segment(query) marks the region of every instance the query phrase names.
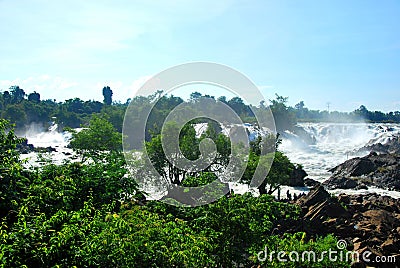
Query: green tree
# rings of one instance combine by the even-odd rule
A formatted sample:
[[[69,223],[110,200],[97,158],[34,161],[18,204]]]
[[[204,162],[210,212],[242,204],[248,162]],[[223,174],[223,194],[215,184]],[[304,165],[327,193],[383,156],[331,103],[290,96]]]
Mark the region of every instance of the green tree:
[[[279,151],[277,149],[281,141],[278,137],[272,135],[265,137],[259,137],[255,140],[250,142],[250,152],[247,167],[241,179],[243,183],[249,183],[252,179],[256,171],[258,165],[264,166],[266,168],[271,162],[271,157],[274,157],[269,171],[266,177],[258,187],[260,194],[272,194],[281,187],[279,186],[289,184],[291,178],[294,170],[297,168],[289,159],[286,155]],[[276,150],[274,154],[261,155],[264,146],[268,148],[268,151],[273,152],[271,146],[274,146]]]
[[[122,135],[118,133],[111,123],[104,118],[94,115],[90,121],[88,127],[83,129],[78,132],[69,129],[72,133],[72,138],[70,144],[71,148],[72,148],[85,156],[96,156],[100,155],[104,152],[113,151],[120,151],[122,147]]]
[[[104,104],[109,105],[113,104],[112,103],[112,97],[113,93],[110,87],[109,86],[105,86],[104,88],[103,86],[102,94],[103,92],[104,101],[103,99]]]
[[[19,200],[18,195],[21,189],[21,185],[24,180],[22,176],[22,164],[19,158],[19,154],[16,149],[17,145],[23,142],[23,139],[17,137],[14,133],[14,126],[4,119],[0,119],[0,217],[5,216],[11,210],[15,208]]]
[[[275,121],[276,129],[278,132],[282,132],[286,130],[291,130],[294,126],[296,123],[296,119],[294,111],[287,106],[288,97],[278,96],[280,95],[276,94],[276,98],[274,100],[270,100],[271,103],[270,108],[274,117]]]
[[[34,92],[29,94],[28,96],[28,100],[34,102],[39,103],[40,101],[40,94],[35,91]]]
[[[16,127],[21,128],[27,123],[27,117],[26,113],[21,104],[12,104],[7,106],[3,114],[4,118],[8,119],[11,123],[12,122],[16,124]]]
[[[22,102],[23,99],[24,101],[25,95],[26,97],[25,91],[18,86],[11,86],[10,89],[11,96],[12,98],[12,102],[14,103],[18,103]]]

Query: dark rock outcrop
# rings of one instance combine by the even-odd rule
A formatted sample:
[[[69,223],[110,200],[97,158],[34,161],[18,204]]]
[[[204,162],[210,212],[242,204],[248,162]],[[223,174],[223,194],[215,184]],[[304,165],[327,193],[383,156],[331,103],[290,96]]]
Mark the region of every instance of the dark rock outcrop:
[[[350,195],[342,194],[337,197],[332,196],[325,190],[323,186],[317,186],[310,190],[308,194],[298,199],[296,202],[302,209],[301,217],[297,224],[291,224],[291,231],[304,231],[311,236],[316,236],[325,235],[331,233],[340,239],[348,240],[349,250],[358,251],[360,255],[367,250],[371,252],[370,259],[374,256],[395,256],[400,259],[400,200],[385,196],[381,196],[377,194],[357,195]],[[379,266],[382,267],[394,267],[392,262],[389,266]]]
[[[323,184],[330,189],[365,189],[369,186],[375,186],[383,189],[400,190],[400,156],[389,154],[383,154],[371,153],[364,157],[359,157],[351,159],[337,166],[329,171],[333,173],[331,177],[326,181]]]
[[[23,141],[23,142],[17,145],[16,149],[22,154],[27,154],[34,151],[34,147],[33,144],[29,144],[27,139],[25,137]]]
[[[308,175],[304,170],[304,169],[300,167],[296,167],[291,173],[290,179],[289,180],[287,184],[286,182],[286,185],[294,187],[303,187],[305,186],[304,182],[304,178],[308,176]]]
[[[359,149],[358,152],[375,152],[381,154],[399,154],[400,156],[400,136],[395,136],[391,138],[385,143],[383,145],[382,143],[378,143],[367,145]]]
[[[42,153],[46,153],[57,152],[56,148],[50,146],[46,147],[34,147],[34,145],[28,143],[28,139],[24,138],[23,137],[23,142],[17,145],[17,150],[22,154],[27,154],[33,152]]]
[[[313,188],[311,187],[314,187],[320,185],[321,183],[315,180],[310,178],[306,178],[305,180],[304,178],[304,182],[305,186]]]
[[[46,147],[38,147],[34,148],[34,151],[40,153],[47,153],[56,152],[58,151],[54,148],[50,146]]]
[[[348,160],[341,164],[329,170],[329,171],[333,173],[333,175],[337,177],[342,176],[348,176],[350,177],[366,175],[376,170],[376,167],[374,163],[368,158],[355,158]]]

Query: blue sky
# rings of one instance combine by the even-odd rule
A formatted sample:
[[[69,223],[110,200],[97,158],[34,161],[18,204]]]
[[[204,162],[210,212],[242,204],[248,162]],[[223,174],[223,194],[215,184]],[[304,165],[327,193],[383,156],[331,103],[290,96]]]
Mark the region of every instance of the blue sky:
[[[59,101],[74,97],[102,100],[101,89],[108,84],[114,92],[114,98],[123,101],[132,96],[139,86],[151,76],[171,66],[192,61],[209,61],[227,65],[245,74],[258,86],[268,100],[276,94],[288,96],[291,105],[303,100],[308,108],[325,110],[329,101],[332,110],[351,111],[363,104],[370,110],[400,110],[400,1],[228,1],[222,0],[182,1],[90,1],[0,0],[0,90],[7,90],[10,85],[18,85],[28,92],[39,91],[44,99],[50,98]]]

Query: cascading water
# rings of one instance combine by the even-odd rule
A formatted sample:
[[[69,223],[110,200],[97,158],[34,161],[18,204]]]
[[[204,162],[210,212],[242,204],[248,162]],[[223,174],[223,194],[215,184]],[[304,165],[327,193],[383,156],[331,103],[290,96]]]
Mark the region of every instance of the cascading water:
[[[27,132],[23,135],[28,139],[29,143],[33,144],[36,147],[48,147],[61,148],[67,146],[72,135],[68,132],[58,132],[58,124],[52,124],[47,131],[37,131],[37,128],[29,128]]]
[[[55,164],[60,164],[65,159],[69,158],[68,156],[72,155],[73,153],[71,149],[67,148],[68,143],[71,138],[71,133],[67,132],[58,132],[58,125],[54,123],[45,131],[40,128],[34,125],[30,126],[29,128],[22,136],[28,139],[28,143],[33,144],[35,148],[52,148],[56,151],[44,155]],[[34,166],[40,163],[37,153],[33,152],[28,154],[22,155],[22,158],[28,160],[28,166],[30,165]]]
[[[358,152],[358,150],[364,146],[379,143],[385,143],[392,137],[400,134],[400,124],[380,124],[376,123],[372,124],[364,123],[302,123],[297,126],[306,132],[314,143],[307,142],[300,136],[294,133],[286,132],[282,134],[282,143],[280,149],[288,156],[291,161],[302,165],[311,178],[322,182],[331,175],[328,170],[342,163],[350,158],[367,154],[369,152]]]

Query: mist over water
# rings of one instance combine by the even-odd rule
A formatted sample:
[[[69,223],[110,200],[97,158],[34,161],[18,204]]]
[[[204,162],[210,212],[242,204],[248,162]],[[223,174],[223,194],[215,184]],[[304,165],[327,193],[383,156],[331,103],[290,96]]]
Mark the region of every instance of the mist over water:
[[[385,143],[392,137],[400,134],[400,124],[370,123],[302,123],[297,125],[304,130],[311,138],[313,142],[305,141],[305,139],[291,132],[286,132],[282,134],[282,142],[280,149],[288,156],[291,161],[302,165],[311,178],[321,182],[327,179],[331,174],[328,170],[338,165],[351,158],[368,154],[368,152],[357,152],[361,147],[378,143]]]
[[[31,124],[24,133],[18,133],[18,136],[22,137],[27,138],[29,144],[33,144],[35,148],[45,148],[52,147],[57,151],[43,154],[42,155],[50,160],[56,164],[61,164],[63,160],[69,158],[68,156],[73,154],[72,149],[67,148],[68,145],[71,138],[71,133],[67,132],[58,132],[58,124],[53,124],[47,129],[42,126],[34,124]],[[32,152],[27,154],[21,155],[21,159],[28,159],[27,166],[36,166],[40,164],[38,153]]]
[[[61,147],[65,147],[68,145],[71,135],[69,132],[58,132],[58,124],[53,124],[47,129],[37,125],[31,124],[27,130],[23,133],[18,135],[27,138],[29,143],[34,145],[36,147],[48,147],[50,146],[55,148]]]
[[[307,173],[309,178],[322,182],[332,175],[328,170],[353,157],[368,155],[369,151],[359,152],[359,149],[365,146],[380,143],[385,143],[394,136],[400,135],[400,124],[378,123],[301,123],[297,125],[302,131],[301,135],[287,131],[281,134],[282,142],[278,148],[287,155],[291,161],[297,164],[301,164]],[[71,134],[67,132],[59,132],[57,124],[53,124],[47,129],[36,125],[32,125],[23,133],[17,133],[21,137],[26,137],[29,143],[36,147],[51,147],[56,149],[56,152],[47,153],[43,154],[55,164],[60,164],[66,159],[70,159],[75,154],[67,146],[71,138]],[[367,190],[335,190],[330,192],[337,194],[343,192],[350,193],[362,193],[375,192],[384,195],[390,195],[400,199],[400,193],[371,187]],[[262,131],[249,124],[244,125],[248,132],[250,140],[254,140],[259,135],[265,135],[269,131]],[[32,152],[21,156],[24,159],[28,159],[27,166],[35,166],[40,165],[40,160],[37,153]],[[307,187],[292,187],[282,186],[281,195],[283,198],[287,190],[297,194],[308,191]],[[250,189],[245,185],[235,183],[232,185],[236,193],[242,193],[250,190],[257,195],[256,189]],[[198,136],[207,129],[207,124],[198,124],[194,126]],[[223,133],[228,134],[231,126],[221,126]]]

